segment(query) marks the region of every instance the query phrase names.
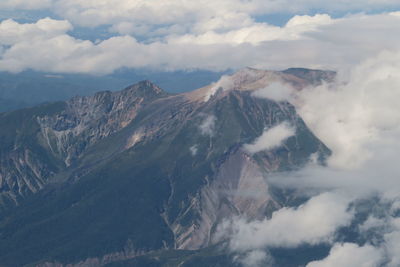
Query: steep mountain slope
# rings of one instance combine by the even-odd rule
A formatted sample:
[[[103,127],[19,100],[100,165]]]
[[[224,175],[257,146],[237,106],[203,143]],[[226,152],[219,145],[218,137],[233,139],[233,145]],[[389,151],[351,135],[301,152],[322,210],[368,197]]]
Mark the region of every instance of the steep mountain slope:
[[[0,179],[0,202],[6,203],[12,201],[18,203],[20,198],[38,191],[58,173],[67,168],[87,147],[101,139],[123,128],[135,117],[137,109],[158,97],[166,95],[161,89],[147,82],[143,82],[117,93],[105,92],[98,93],[92,97],[76,97],[65,103],[61,102],[13,112],[1,114],[0,121],[3,130],[0,134],[0,164],[1,168]]]
[[[1,132],[0,191],[3,209],[0,215],[0,261],[5,267],[48,262],[48,266],[58,266],[55,262],[66,263],[102,265],[165,249],[202,249],[218,242],[215,236],[215,228],[223,219],[238,215],[254,218],[269,216],[274,210],[300,201],[295,194],[287,194],[268,185],[268,175],[273,172],[295,169],[307,163],[314,154],[321,161],[330,152],[310,131],[289,103],[253,97],[252,91],[266,86],[273,81],[279,81],[299,89],[311,84],[319,83],[332,75],[303,70],[299,73],[272,72],[247,69],[230,76],[230,88],[215,88],[218,83],[187,94],[169,95],[147,80],[118,92],[102,92],[90,97],[80,97],[63,102],[2,114],[0,124],[5,131]],[[245,148],[264,133],[282,123],[290,125],[295,131],[280,145],[254,152]]]

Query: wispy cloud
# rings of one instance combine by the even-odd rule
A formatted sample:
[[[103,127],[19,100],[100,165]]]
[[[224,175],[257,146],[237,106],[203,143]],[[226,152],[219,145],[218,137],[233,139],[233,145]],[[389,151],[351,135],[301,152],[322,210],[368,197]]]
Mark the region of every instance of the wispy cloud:
[[[244,145],[244,149],[251,154],[266,150],[274,149],[282,145],[284,141],[295,134],[296,129],[287,122],[283,122],[271,128],[264,131],[262,135],[257,138],[252,144],[248,144]]]
[[[293,87],[286,85],[282,83],[274,82],[267,86],[267,87],[259,89],[253,93],[252,94],[253,96],[261,98],[265,98],[280,102],[283,101],[291,102],[293,101],[292,96],[294,94],[294,90]]]
[[[202,122],[199,126],[200,130],[203,135],[213,136],[214,135],[215,125],[217,118],[213,115],[208,115]]]

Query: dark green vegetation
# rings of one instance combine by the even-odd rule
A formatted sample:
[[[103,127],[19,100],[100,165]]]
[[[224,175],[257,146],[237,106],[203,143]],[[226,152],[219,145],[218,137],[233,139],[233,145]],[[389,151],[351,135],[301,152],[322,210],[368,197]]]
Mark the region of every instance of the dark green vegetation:
[[[179,247],[184,247],[183,234],[176,227],[188,230],[194,225],[198,227],[205,212],[201,193],[203,189],[211,188],[225,162],[239,154],[248,157],[267,173],[273,171],[287,171],[301,167],[307,162],[311,154],[319,152],[322,159],[330,152],[309,130],[291,105],[252,97],[251,92],[241,91],[222,92],[214,96],[207,102],[191,101],[183,95],[170,95],[148,82],[143,82],[117,93],[103,92],[87,98],[75,98],[70,101],[51,104],[0,114],[0,175],[1,210],[0,215],[0,263],[6,266],[33,265],[46,262],[75,263],[83,261],[110,266],[178,266],[232,266],[232,256],[217,248],[201,245],[203,249],[194,251],[174,250]],[[248,155],[242,149],[243,144],[252,142],[266,129],[286,120],[296,127],[296,135],[288,139],[283,146],[274,150]],[[202,132],[200,125],[211,115],[216,118],[210,133]],[[288,205],[287,199],[282,196],[283,192],[271,191],[281,205]],[[196,154],[190,151],[195,144]],[[310,259],[309,251],[303,253]]]

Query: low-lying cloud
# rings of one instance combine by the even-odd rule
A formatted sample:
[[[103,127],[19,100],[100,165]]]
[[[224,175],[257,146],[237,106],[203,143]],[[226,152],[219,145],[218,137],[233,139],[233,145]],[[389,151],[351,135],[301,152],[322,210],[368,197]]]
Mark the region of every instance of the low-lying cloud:
[[[306,267],[338,267],[336,266],[345,267],[352,267],[356,266],[371,267],[379,266],[382,260],[383,256],[381,251],[370,245],[366,245],[361,247],[356,244],[350,243],[345,243],[343,244],[337,244],[333,246],[328,257],[322,260],[312,262],[308,263]]]
[[[334,87],[326,85],[305,89],[297,95],[298,101],[294,103],[300,115],[315,134],[333,151],[333,155],[329,160],[329,164],[336,167],[347,168],[357,167],[370,158],[374,158],[376,151],[387,146],[397,146],[400,135],[400,109],[398,103],[400,96],[400,52],[384,52],[359,65],[353,69],[347,81],[339,81]]]
[[[244,145],[244,149],[248,152],[252,154],[262,151],[266,150],[270,150],[278,147],[282,145],[287,139],[295,134],[296,129],[287,122],[283,122],[271,128],[264,131],[262,135],[257,138],[252,144],[248,144]]]
[[[223,75],[217,82],[213,83],[204,98],[204,101],[208,101],[218,90],[222,90],[225,91],[233,89],[234,85],[234,82],[231,76],[227,75]]]
[[[291,87],[287,85],[282,83],[281,83],[276,82],[272,83],[266,87],[258,90],[253,93],[252,95],[256,97],[262,98],[266,98],[271,100],[279,102],[286,101],[291,102],[292,100],[292,96],[294,93],[294,89]]]
[[[226,222],[221,226],[222,236],[227,232],[230,233],[229,247],[234,251],[242,252],[269,247],[296,247],[300,245],[307,244],[315,245],[324,242],[330,242],[337,228],[341,226],[345,226],[349,224],[353,217],[352,211],[347,208],[351,199],[337,194],[329,193],[324,193],[310,199],[309,201],[297,208],[283,208],[273,213],[271,219],[266,219],[259,221],[248,222],[243,219],[235,220],[231,222]]]
[[[217,118],[213,115],[208,115],[202,122],[199,127],[202,134],[204,135],[213,136],[214,134],[215,129],[215,125]]]
[[[240,253],[260,250],[264,251],[275,246],[289,248],[304,244],[331,243],[332,249],[326,258],[309,263],[307,267],[346,266],[400,266],[400,230],[399,209],[400,191],[398,155],[400,148],[400,106],[397,101],[400,97],[400,53],[387,51],[378,54],[356,66],[348,74],[339,73],[336,83],[307,88],[300,91],[291,90],[288,95],[282,91],[282,99],[291,102],[312,132],[330,148],[332,152],[324,167],[312,161],[303,168],[297,171],[269,174],[267,178],[269,185],[302,195],[310,199],[299,208],[283,208],[274,213],[271,219],[248,221],[244,219],[238,219],[230,223],[229,248],[234,252]],[[359,239],[344,243],[334,235],[340,227],[345,227],[351,222],[358,230]],[[361,221],[357,215],[358,200],[372,200],[377,209],[369,211],[369,217]],[[253,151],[264,147],[255,141]],[[255,97],[272,98],[264,94]],[[327,210],[330,214],[321,214]],[[331,201],[324,199],[327,195]],[[310,233],[307,229],[314,229]]]

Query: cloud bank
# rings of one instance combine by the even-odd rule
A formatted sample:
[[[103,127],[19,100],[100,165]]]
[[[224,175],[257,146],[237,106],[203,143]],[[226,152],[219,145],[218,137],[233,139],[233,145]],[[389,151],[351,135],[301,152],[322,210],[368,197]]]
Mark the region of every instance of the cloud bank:
[[[258,221],[247,222],[241,219],[226,223],[222,226],[221,232],[227,232],[227,228],[231,233],[231,237],[229,245],[232,250],[237,251],[250,251],[256,249],[268,247],[296,247],[303,244],[317,244],[330,241],[338,227],[348,225],[353,217],[352,212],[348,210],[349,199],[330,193],[325,193],[311,199],[306,203],[297,208],[283,208],[273,213],[272,218]]]
[[[395,0],[378,1],[376,0],[356,0],[352,1],[342,0],[327,2],[323,2],[311,0],[299,0],[294,2],[287,0],[259,0],[251,1],[229,0],[209,1],[211,0],[200,0],[195,3],[188,0],[179,1],[175,0],[162,1],[162,0],[147,1],[143,0],[130,1],[124,0],[105,0],[99,1],[77,0],[33,0],[29,1],[19,0],[4,0],[0,5],[0,7],[6,8],[29,9],[42,9],[46,8],[71,21],[75,24],[88,25],[109,25],[127,21],[135,25],[151,25],[170,24],[175,25],[183,22],[187,22],[195,23],[199,21],[209,21],[208,25],[220,25],[222,17],[225,21],[229,19],[231,27],[241,23],[239,19],[233,19],[234,17],[247,18],[258,15],[279,13],[292,14],[304,13],[315,10],[319,10],[322,12],[332,12],[339,11],[346,12],[369,11],[400,8],[399,2]]]
[[[279,27],[256,21],[251,12],[245,14],[229,13],[226,9],[232,5],[220,9],[229,15],[214,15],[213,20],[208,17],[185,15],[180,18],[172,12],[170,15],[156,17],[162,19],[154,30],[144,22],[140,26],[127,21],[114,22],[109,16],[119,12],[106,12],[106,3],[99,9],[89,9],[95,2],[85,1],[78,4],[84,8],[84,14],[93,18],[87,21],[94,22],[106,16],[104,24],[109,18],[113,23],[109,30],[116,34],[109,38],[93,41],[76,38],[72,32],[75,25],[80,25],[70,17],[81,16],[80,9],[72,8],[65,20],[47,19],[28,24],[7,20],[1,22],[4,32],[0,40],[0,70],[17,72],[29,69],[51,72],[70,72],[106,74],[121,68],[142,68],[162,70],[189,70],[198,69],[215,70],[238,69],[247,66],[266,69],[282,69],[295,66],[329,69],[346,69],[383,50],[396,51],[400,44],[400,27],[400,17],[397,12],[372,15],[359,14],[341,18],[332,18],[326,14],[295,16],[283,26]],[[147,14],[152,8],[143,4],[139,10],[142,17],[149,18]],[[196,21],[185,29],[180,29],[187,24],[181,22],[186,19]],[[70,5],[74,6],[73,1],[67,1],[63,10],[70,10]],[[168,19],[178,20],[177,25],[168,23]],[[162,8],[171,9],[169,0]],[[129,17],[140,19],[140,16],[136,17],[129,13]],[[119,1],[112,6],[119,6]],[[150,35],[144,37],[142,32]]]
[[[271,186],[293,191],[308,198],[308,202],[297,208],[283,208],[273,213],[272,218],[259,221],[248,221],[244,219],[238,219],[228,224],[231,228],[223,228],[229,237],[229,248],[236,253],[249,253],[253,251],[266,251],[271,247],[291,248],[306,244],[315,244],[325,241],[333,247],[326,258],[311,262],[306,266],[398,266],[400,262],[400,219],[400,184],[399,180],[400,166],[397,159],[400,148],[400,108],[398,101],[400,94],[400,51],[385,51],[362,62],[348,71],[340,72],[336,83],[307,88],[301,91],[282,89],[275,100],[291,102],[312,132],[332,150],[332,155],[327,161],[327,166],[321,166],[312,162],[299,171],[273,174],[268,174],[267,180]],[[336,235],[338,230],[351,223],[356,226],[358,238],[345,242]],[[362,201],[370,201],[368,205],[377,205],[366,212],[369,218],[360,220],[360,206]],[[253,96],[270,98],[276,95],[262,88]],[[321,204],[321,210],[330,211],[330,215],[320,213],[318,207],[311,203]],[[260,143],[253,149],[262,148]],[[328,195],[332,201],[323,199]],[[329,208],[323,206],[333,204]],[[309,233],[306,229],[314,229]],[[323,231],[321,225],[326,227]]]
[[[0,8],[9,9],[13,9],[32,10],[50,8],[54,2],[53,0],[28,0],[30,1],[22,0],[4,0],[0,2]]]
[[[400,52],[384,52],[359,65],[353,69],[348,81],[334,86],[334,90],[326,85],[314,88],[309,88],[301,92],[298,96],[298,103],[295,104],[300,115],[316,135],[329,147],[334,151],[333,156],[329,160],[330,166],[345,167],[357,167],[369,158],[373,158],[374,154],[385,147],[397,147],[400,128],[400,110],[397,100],[400,96]]]
[[[378,266],[381,262],[382,256],[381,252],[372,246],[368,245],[361,247],[355,244],[351,243],[346,243],[342,244],[337,244],[332,248],[328,257],[324,259],[319,261],[315,261],[308,263],[306,267],[334,267],[338,266],[345,267],[361,266],[366,267],[371,267]]]

